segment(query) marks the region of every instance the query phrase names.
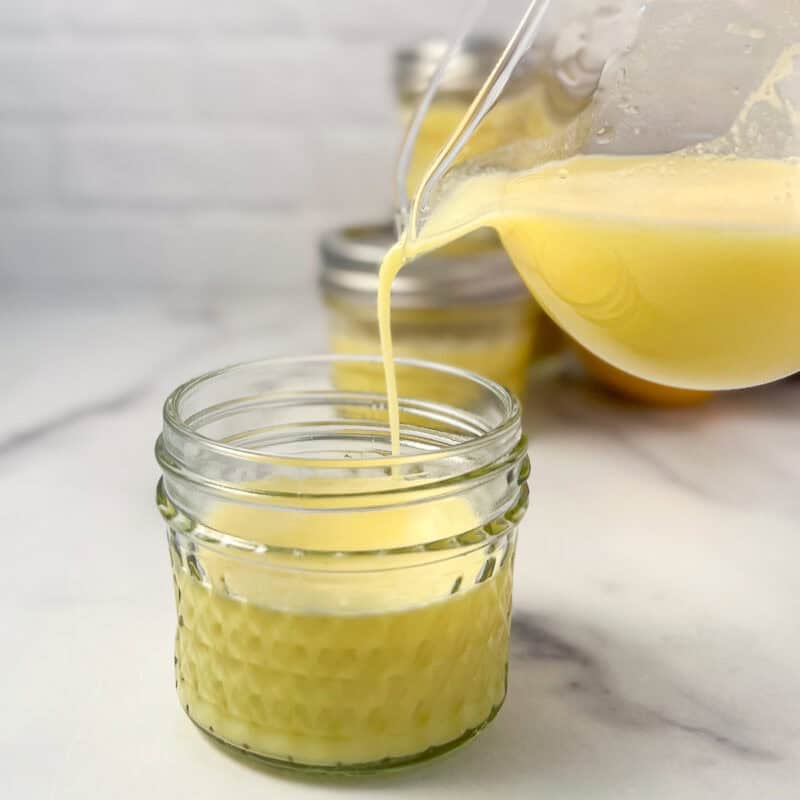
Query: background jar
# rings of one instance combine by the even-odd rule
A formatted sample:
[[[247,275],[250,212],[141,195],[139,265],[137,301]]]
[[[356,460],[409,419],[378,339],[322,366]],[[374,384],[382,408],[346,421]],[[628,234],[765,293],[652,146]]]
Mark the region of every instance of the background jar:
[[[474,371],[503,385],[520,397],[524,391],[528,369],[533,356],[542,314],[494,236],[487,232],[468,237],[404,267],[395,280],[392,291],[392,331],[396,356],[428,360]],[[374,355],[381,351],[376,311],[379,264],[395,238],[391,225],[348,227],[328,233],[322,238],[320,282],[328,311],[331,349],[337,354]],[[383,391],[382,371],[377,371],[364,387],[377,391]]]
[[[407,193],[412,197],[426,170],[458,124],[505,48],[502,43],[490,38],[471,38],[466,41],[463,48],[452,57],[434,101],[426,115],[417,137],[407,180]],[[394,61],[394,86],[401,124],[404,128],[408,126],[442,59],[446,55],[449,44],[442,40],[426,40],[414,46],[397,50]]]
[[[429,166],[463,117],[504,50],[505,41],[490,37],[469,37],[451,59],[442,78],[440,86],[423,120],[416,139],[406,181],[406,192],[409,198],[413,196]],[[541,55],[533,50],[528,59],[529,70],[522,70],[507,88],[507,94],[512,97],[524,93],[525,113],[521,114],[513,108],[506,115],[498,108],[476,132],[459,158],[473,158],[481,152],[488,152],[511,140],[542,138],[551,133],[563,115],[554,99],[558,97]],[[396,51],[394,59],[394,85],[400,123],[405,129],[409,125],[449,45],[446,41],[433,39]],[[550,357],[563,352],[566,344],[562,331],[543,313],[537,321],[535,359]]]
[[[528,462],[518,403],[506,390],[479,377],[441,366],[405,363],[400,382],[404,425],[400,456],[389,456],[389,428],[372,413],[386,398],[347,386],[348,358],[283,359],[242,365],[203,376],[180,387],[165,403],[163,432],[155,448],[163,473],[156,500],[167,525],[177,604],[176,683],[181,703],[193,721],[212,736],[279,766],[321,771],[358,772],[393,768],[435,756],[471,739],[496,714],[505,697],[512,571],[518,521],[527,507]],[[408,386],[445,380],[471,403],[458,407],[407,396]]]

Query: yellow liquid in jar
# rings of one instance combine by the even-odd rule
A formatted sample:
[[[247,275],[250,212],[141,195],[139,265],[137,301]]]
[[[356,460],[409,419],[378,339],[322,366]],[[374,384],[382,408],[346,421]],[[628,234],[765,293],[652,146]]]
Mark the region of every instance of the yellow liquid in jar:
[[[396,356],[435,362],[478,373],[506,387],[519,397],[523,394],[536,343],[541,312],[534,304],[523,301],[485,307],[430,308],[395,311],[392,322]],[[364,319],[366,310],[341,304],[330,308],[333,319],[331,346],[334,353],[346,355],[374,355],[380,352],[380,339],[373,309],[366,313],[372,318]],[[400,380],[404,394],[412,398],[444,401],[462,408],[470,400],[454,389],[452,382],[440,379],[437,384],[429,373],[409,371]],[[384,372],[379,366],[346,364],[337,369],[341,388],[385,394]]]
[[[510,142],[521,139],[542,139],[552,133],[563,124],[555,117],[545,84],[540,81],[534,81],[523,89],[501,102],[481,124],[459,154],[455,163],[459,163],[495,150]],[[424,118],[417,136],[406,181],[406,189],[409,197],[413,197],[425,176],[429,167],[441,149],[448,141],[472,102],[472,97],[460,99],[454,97],[435,99]],[[410,107],[403,116],[406,124],[410,123],[414,109]]]
[[[372,765],[385,759],[409,759],[469,738],[493,717],[505,697],[513,558],[510,549],[488,578],[477,584],[474,576],[484,573],[485,553],[476,552],[430,565],[431,553],[390,556],[359,555],[358,570],[376,569],[369,579],[347,574],[349,562],[332,555],[299,565],[291,556],[277,557],[270,572],[208,553],[190,566],[173,556],[179,623],[176,645],[176,674],[179,697],[191,718],[210,733],[236,746],[278,761],[323,767]],[[330,546],[357,549],[414,544],[469,530],[475,519],[464,501],[450,500],[397,509],[318,515],[254,509],[245,505],[218,509],[211,522],[216,529],[259,541],[268,533],[270,543],[289,542],[298,547]],[[327,578],[312,568],[328,570]]]
[[[477,373],[506,387],[519,397],[523,393],[532,352],[532,340],[511,341],[501,340],[489,340],[481,344],[472,344],[466,347],[448,346],[442,343],[430,345],[417,345],[408,342],[395,348],[396,357],[427,360],[456,367]],[[333,338],[333,349],[336,353],[358,355],[373,355],[379,346],[375,340],[341,335]],[[406,379],[403,383],[405,394],[415,398],[444,400],[455,406],[462,405],[443,384],[439,392],[430,382],[416,384]],[[361,371],[364,379],[357,384],[360,391],[385,392],[384,376],[380,369],[365,369]],[[352,389],[356,386],[355,381],[347,381],[346,385]]]

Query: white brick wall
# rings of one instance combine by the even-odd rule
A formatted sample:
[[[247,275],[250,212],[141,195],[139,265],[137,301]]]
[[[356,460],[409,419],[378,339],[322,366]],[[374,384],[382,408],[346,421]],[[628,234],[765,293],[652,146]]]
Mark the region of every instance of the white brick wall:
[[[50,177],[52,170],[52,154],[48,132],[36,127],[13,125],[2,125],[0,129],[0,207],[12,208],[24,208],[34,204],[46,202],[51,190]]]
[[[13,34],[25,34],[48,29],[54,6],[54,0],[8,0],[0,5],[0,28],[5,32]]]
[[[303,135],[289,129],[226,127],[222,129],[181,127],[122,129],[118,127],[92,127],[72,129],[63,135],[58,153],[59,170],[57,188],[60,198],[69,205],[163,208],[166,215],[173,208],[222,208],[229,209],[300,210],[311,195],[311,173]]]
[[[161,43],[53,43],[45,39],[41,41],[0,43],[0,111],[3,116],[45,119],[115,119],[123,124],[144,118],[173,118],[185,111],[190,64],[177,47]]]
[[[0,283],[81,284],[120,281],[131,285],[190,286],[308,284],[315,268],[315,237],[327,225],[388,215],[392,197],[392,167],[399,138],[391,93],[391,51],[397,44],[449,29],[467,0],[25,0],[0,0]]]
[[[220,0],[62,0],[65,9],[64,18],[81,31],[108,34],[162,33],[168,35],[190,36],[199,32],[210,32],[211,36],[231,34],[282,36],[304,34],[312,28],[318,4],[329,4],[331,0],[229,0]],[[29,0],[9,0],[14,3],[24,3]],[[342,0],[333,0],[334,5]]]

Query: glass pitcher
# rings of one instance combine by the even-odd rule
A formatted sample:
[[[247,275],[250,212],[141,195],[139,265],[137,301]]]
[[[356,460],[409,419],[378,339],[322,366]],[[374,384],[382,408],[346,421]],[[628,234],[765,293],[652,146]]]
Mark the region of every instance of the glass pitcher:
[[[506,19],[517,18],[506,37],[509,43],[465,115],[429,166],[414,197],[405,196],[406,174],[418,129],[435,100],[438,82],[464,39],[498,21],[497,6],[479,2],[457,36],[411,123],[398,174],[399,220],[411,256],[484,226],[495,228],[533,295],[558,324],[582,345],[618,368],[663,384],[698,389],[738,388],[770,381],[800,370],[800,12],[795,0],[631,0],[572,3],[538,0],[531,3],[503,3]]]

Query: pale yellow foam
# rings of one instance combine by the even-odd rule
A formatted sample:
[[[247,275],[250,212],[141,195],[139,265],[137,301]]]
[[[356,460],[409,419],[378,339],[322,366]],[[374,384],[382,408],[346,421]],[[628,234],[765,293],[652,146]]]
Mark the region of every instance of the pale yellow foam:
[[[663,384],[706,389],[734,388],[766,382],[794,371],[800,360],[800,267],[800,166],[795,162],[685,155],[631,158],[579,157],[512,178],[498,175],[479,177],[460,185],[430,222],[429,236],[439,238],[459,231],[458,225],[478,203],[495,208],[471,224],[496,227],[512,259],[537,300],[569,334],[604,359],[625,370]]]

